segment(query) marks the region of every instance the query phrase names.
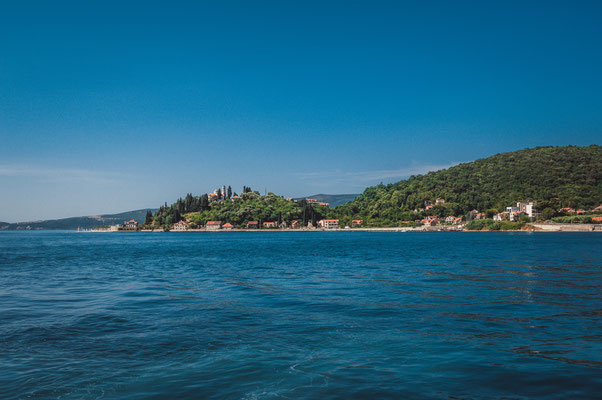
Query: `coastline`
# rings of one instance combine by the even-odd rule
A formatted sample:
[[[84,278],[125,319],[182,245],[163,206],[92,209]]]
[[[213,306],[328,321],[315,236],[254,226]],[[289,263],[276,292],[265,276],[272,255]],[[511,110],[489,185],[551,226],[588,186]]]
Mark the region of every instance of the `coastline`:
[[[543,224],[535,223],[527,226],[531,229],[508,230],[468,230],[452,226],[418,227],[414,228],[404,227],[386,227],[364,228],[354,228],[346,229],[342,228],[332,229],[281,229],[277,228],[271,229],[219,229],[215,230],[199,229],[177,230],[165,231],[161,229],[149,230],[109,230],[95,229],[75,231],[79,233],[186,233],[217,233],[240,232],[402,232],[503,232],[602,232],[602,224]]]

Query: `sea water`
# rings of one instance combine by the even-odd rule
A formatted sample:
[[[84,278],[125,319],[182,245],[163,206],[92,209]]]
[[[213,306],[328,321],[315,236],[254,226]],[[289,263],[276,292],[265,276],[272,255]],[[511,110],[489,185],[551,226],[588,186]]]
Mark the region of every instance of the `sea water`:
[[[148,233],[45,232],[0,232],[0,398],[56,399],[268,399],[289,398],[334,399],[419,399],[426,398],[463,399],[552,399],[601,398],[602,390],[602,233],[469,233],[439,232],[391,233],[359,232]]]

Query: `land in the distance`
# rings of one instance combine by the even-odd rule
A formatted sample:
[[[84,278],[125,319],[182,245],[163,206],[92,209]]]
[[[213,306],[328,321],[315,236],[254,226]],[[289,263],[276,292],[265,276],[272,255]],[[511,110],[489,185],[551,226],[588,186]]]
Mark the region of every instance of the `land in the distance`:
[[[107,214],[87,216],[72,217],[59,219],[20,222],[16,223],[0,222],[0,230],[61,230],[92,229],[101,226],[107,226],[121,223],[128,220],[135,220],[142,223],[149,209],[140,209],[114,214]],[[151,209],[150,212],[155,212],[159,209]]]
[[[593,145],[585,147],[572,146],[552,147],[541,147],[500,154],[427,174],[415,176],[387,185],[381,184],[368,188],[360,195],[319,195],[296,199],[269,193],[263,195],[245,185],[238,194],[226,185],[199,196],[189,194],[170,205],[166,203],[156,210],[137,210],[138,215],[123,223],[111,223],[106,219],[95,223],[105,230],[120,231],[142,230],[147,231],[193,231],[263,229],[303,229],[388,228],[452,230],[537,230],[537,223],[581,225],[580,229],[602,223],[602,146]],[[89,229],[90,217],[86,217],[89,225],[77,225],[83,229]],[[330,204],[327,200],[346,203],[338,205]]]
[[[370,187],[350,202],[331,208],[329,204],[316,198],[292,199],[270,193],[263,195],[245,186],[239,194],[224,185],[210,193],[197,196],[189,194],[170,205],[166,203],[154,213],[148,212],[141,228],[135,220],[110,229],[127,230],[196,231],[260,229],[315,229],[392,228],[452,230],[538,230],[534,223],[581,224],[602,224],[602,146],[592,145],[585,147],[570,146],[556,147],[541,147],[500,154],[423,175],[414,176],[393,184]]]

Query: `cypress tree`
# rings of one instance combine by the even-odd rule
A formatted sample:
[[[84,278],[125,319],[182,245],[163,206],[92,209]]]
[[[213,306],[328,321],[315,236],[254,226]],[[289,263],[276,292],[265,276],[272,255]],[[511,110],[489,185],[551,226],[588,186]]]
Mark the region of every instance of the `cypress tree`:
[[[152,223],[152,214],[151,210],[147,210],[145,220],[145,225],[151,225]]]
[[[207,210],[210,208],[209,205],[208,195],[207,194],[203,194],[200,199],[200,208],[202,211]]]

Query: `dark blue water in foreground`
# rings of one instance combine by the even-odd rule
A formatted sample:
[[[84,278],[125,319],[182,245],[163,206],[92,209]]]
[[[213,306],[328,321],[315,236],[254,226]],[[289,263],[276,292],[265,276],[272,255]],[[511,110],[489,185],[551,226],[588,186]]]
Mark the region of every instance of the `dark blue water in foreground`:
[[[601,398],[602,388],[602,233],[362,233],[358,232],[170,234],[82,234],[62,232],[4,232],[0,234],[0,398],[123,399],[163,398],[242,399],[304,398],[405,398],[483,399],[504,398]]]

